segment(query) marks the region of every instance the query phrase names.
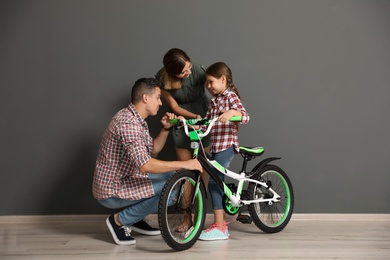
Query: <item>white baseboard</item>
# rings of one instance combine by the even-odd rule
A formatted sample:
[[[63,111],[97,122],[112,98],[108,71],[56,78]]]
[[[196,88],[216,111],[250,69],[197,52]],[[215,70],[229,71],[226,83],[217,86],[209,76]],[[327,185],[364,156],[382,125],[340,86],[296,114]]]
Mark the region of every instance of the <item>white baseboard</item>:
[[[6,216],[0,216],[0,223],[15,223],[38,222],[100,222],[105,220],[109,215],[22,215],[24,216],[16,215],[8,215]],[[323,214],[301,214],[297,213],[292,216],[291,221],[319,221],[317,220],[325,221],[390,221],[390,214],[354,214],[348,213],[342,214],[338,213],[332,214],[327,213]],[[154,214],[147,217],[155,220],[158,215]],[[208,214],[208,217],[212,217],[214,214]]]

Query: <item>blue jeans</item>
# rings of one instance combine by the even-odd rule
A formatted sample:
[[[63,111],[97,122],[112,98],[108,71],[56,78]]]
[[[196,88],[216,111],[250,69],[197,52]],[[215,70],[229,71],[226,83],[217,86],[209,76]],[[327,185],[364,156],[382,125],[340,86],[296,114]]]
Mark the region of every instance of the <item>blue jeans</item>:
[[[174,172],[170,172],[163,174],[149,174],[149,178],[151,179],[155,195],[149,198],[142,199],[138,200],[127,200],[119,198],[113,197],[99,201],[102,205],[108,208],[112,209],[116,209],[125,208],[118,213],[120,221],[123,225],[127,226],[131,226],[139,221],[143,219],[148,215],[154,213],[158,211],[158,205],[161,192],[164,186],[166,181]]]
[[[223,190],[216,184],[214,180],[210,178],[209,180],[209,184],[208,185],[212,201],[212,205],[214,210],[223,209]],[[223,151],[218,153],[213,153],[211,154],[212,158],[218,162],[221,165],[226,168],[230,167],[230,163],[234,157],[236,153],[236,152],[233,145],[231,147],[226,150]],[[218,176],[219,176],[221,180],[224,180],[224,176],[222,173],[218,172]]]

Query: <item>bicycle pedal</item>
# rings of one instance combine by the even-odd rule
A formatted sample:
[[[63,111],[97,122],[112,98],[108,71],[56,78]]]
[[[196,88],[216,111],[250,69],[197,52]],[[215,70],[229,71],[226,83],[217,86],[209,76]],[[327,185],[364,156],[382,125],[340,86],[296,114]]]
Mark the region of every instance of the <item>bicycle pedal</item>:
[[[252,218],[248,215],[240,215],[235,219],[238,221],[244,224],[251,224],[252,222]]]

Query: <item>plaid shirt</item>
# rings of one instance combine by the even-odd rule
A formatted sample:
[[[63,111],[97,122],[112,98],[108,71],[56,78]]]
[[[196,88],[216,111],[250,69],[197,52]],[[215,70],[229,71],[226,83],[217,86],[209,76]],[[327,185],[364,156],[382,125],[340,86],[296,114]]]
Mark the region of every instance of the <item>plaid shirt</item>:
[[[236,151],[239,152],[238,131],[238,125],[234,122],[222,122],[216,121],[215,124],[211,130],[210,135],[211,141],[210,152],[215,153],[223,151],[231,147],[231,145],[234,145]],[[210,106],[206,115],[206,117],[211,119],[219,116],[222,112],[233,109],[241,112],[242,118],[241,124],[247,124],[249,121],[249,115],[243,106],[238,96],[235,92],[226,89],[223,93],[217,96],[212,97]],[[202,127],[202,130],[205,130],[205,127]]]
[[[96,164],[93,181],[93,194],[95,198],[99,200],[114,197],[130,200],[136,200],[153,196],[154,194],[152,183],[147,174],[140,171],[140,167],[150,160],[153,147],[153,140],[149,133],[148,126],[145,120],[143,120],[132,104],[119,111],[112,119],[104,134],[98,154]]]

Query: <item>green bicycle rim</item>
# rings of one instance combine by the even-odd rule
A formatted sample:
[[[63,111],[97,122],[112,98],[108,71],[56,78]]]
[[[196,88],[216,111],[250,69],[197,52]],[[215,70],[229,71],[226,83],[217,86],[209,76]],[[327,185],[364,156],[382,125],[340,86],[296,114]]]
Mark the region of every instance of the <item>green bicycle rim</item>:
[[[288,213],[290,209],[290,203],[291,199],[290,192],[288,185],[286,181],[283,177],[282,175],[277,172],[273,172],[275,173],[280,177],[282,177],[279,179],[282,179],[282,182],[286,191],[286,197],[287,197],[285,210],[284,211],[283,217],[274,225],[272,226],[278,226],[282,224],[285,220],[287,217]]]
[[[183,243],[185,243],[192,240],[195,235],[200,227],[200,221],[202,217],[203,205],[203,201],[202,199],[198,199],[198,217],[194,226],[194,228],[188,237],[182,240]],[[201,196],[202,196],[199,188],[198,193],[199,198]],[[195,183],[193,180],[189,180],[195,187]]]

